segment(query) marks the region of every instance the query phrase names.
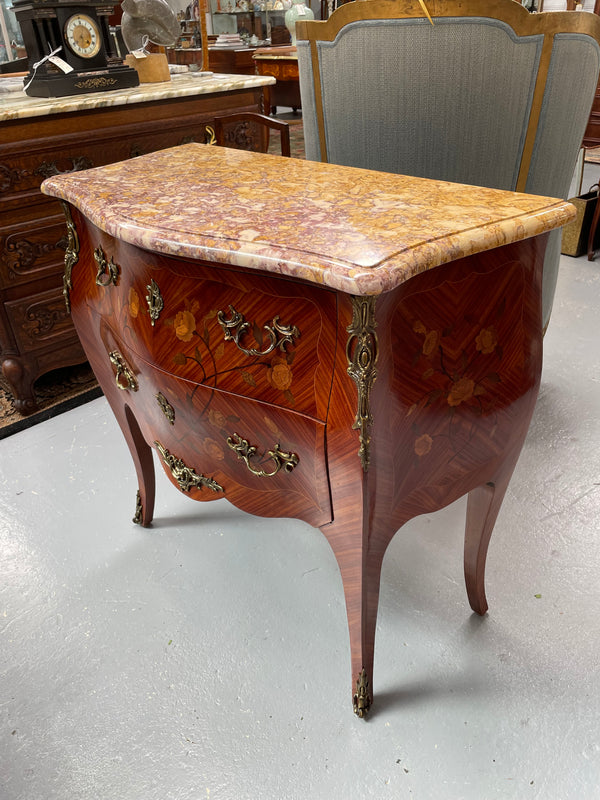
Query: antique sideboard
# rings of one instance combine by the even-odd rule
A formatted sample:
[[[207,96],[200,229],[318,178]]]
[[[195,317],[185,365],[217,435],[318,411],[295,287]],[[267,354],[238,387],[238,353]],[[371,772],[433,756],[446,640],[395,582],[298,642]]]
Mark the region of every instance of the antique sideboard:
[[[265,113],[276,113],[277,106],[290,106],[295,113],[301,106],[297,50],[295,46],[281,46],[283,47],[260,48],[255,51],[253,58],[257,74],[264,75],[270,75],[276,79],[276,84],[265,89]]]
[[[141,85],[135,88],[55,99],[29,98],[22,92],[22,78],[0,78],[0,356],[2,373],[12,389],[16,408],[25,415],[37,408],[32,384],[38,376],[52,369],[82,362],[86,359],[62,300],[62,274],[67,232],[60,204],[40,194],[40,182],[50,175],[102,165],[190,141],[204,142],[206,129],[216,113],[262,110],[262,88],[275,80],[269,77],[192,74],[176,76],[169,82]]]
[[[247,512],[268,517],[295,517],[321,529],[332,547],[342,575],[349,623],[354,711],[362,718],[371,706],[374,641],[381,566],[385,550],[397,530],[412,517],[438,509],[469,493],[464,556],[468,601],[479,615],[488,609],[484,587],[485,557],[494,522],[525,437],[538,392],[542,361],[541,274],[547,231],[572,219],[575,210],[566,201],[191,144],[94,170],[47,179],[41,190],[63,201],[70,231],[65,261],[65,298],[85,350],[128,443],[139,481],[135,521],[149,526],[154,510],[154,450],[173,484],[197,501],[224,497]]]

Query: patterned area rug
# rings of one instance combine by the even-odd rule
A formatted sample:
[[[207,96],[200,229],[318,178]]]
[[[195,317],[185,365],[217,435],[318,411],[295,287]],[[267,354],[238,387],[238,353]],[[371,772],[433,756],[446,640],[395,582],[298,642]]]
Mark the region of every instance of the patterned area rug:
[[[36,382],[34,388],[39,410],[28,416],[23,416],[15,410],[12,399],[12,395],[5,380],[0,375],[0,439],[4,438],[87,402],[101,396],[102,392],[89,365],[85,364],[58,369],[41,376]]]
[[[34,389],[39,408],[37,412],[28,416],[23,416],[15,410],[12,400],[12,395],[7,384],[0,374],[0,439],[27,428],[63,412],[77,407],[103,394],[88,363],[81,365],[55,370],[42,376],[36,381]],[[295,115],[291,113],[278,115],[278,119],[283,119],[290,124],[290,144],[292,157],[305,158],[302,119],[300,115]],[[278,133],[274,133],[271,137],[269,152],[277,154],[281,153]]]
[[[301,116],[297,116],[290,114],[286,114],[278,115],[277,118],[288,122],[290,133],[290,149],[291,157],[303,159],[305,158],[302,120]],[[272,132],[270,136],[270,141],[268,151],[270,153],[281,155],[280,138],[278,132]]]

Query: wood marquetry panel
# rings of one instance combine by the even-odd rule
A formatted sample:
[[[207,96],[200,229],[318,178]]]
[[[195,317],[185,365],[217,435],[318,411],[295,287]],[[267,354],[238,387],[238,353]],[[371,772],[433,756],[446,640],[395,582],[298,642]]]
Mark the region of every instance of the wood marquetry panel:
[[[505,248],[505,259],[498,260],[497,251],[437,268],[435,277],[427,273],[412,280],[391,312],[390,327],[396,343],[390,402],[383,401],[384,426],[394,430],[396,517],[401,520],[442,507],[465,492],[468,483],[494,473],[495,466],[522,440],[522,420],[537,391],[542,353],[540,313],[536,282],[540,279],[532,275],[533,259],[510,258],[510,248]],[[379,430],[374,447],[390,447],[384,432]],[[476,270],[478,264],[487,264],[487,269]]]

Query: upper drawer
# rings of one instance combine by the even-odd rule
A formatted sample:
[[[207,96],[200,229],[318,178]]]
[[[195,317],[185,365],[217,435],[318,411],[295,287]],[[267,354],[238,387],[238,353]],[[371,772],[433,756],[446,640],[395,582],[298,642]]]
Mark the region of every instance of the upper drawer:
[[[0,216],[0,288],[10,288],[54,275],[61,276],[64,268],[64,257],[68,239],[64,215],[58,202],[21,210],[18,216],[14,211]],[[62,278],[57,276],[56,286],[61,286]],[[41,214],[41,210],[48,213]]]
[[[336,322],[336,298],[334,292],[271,276],[161,257],[117,241],[95,231],[90,241],[82,241],[79,263],[73,271],[73,302],[86,302],[108,319],[131,349],[150,363],[181,378],[235,394],[249,397],[325,420],[333,372]],[[110,280],[111,260],[114,279]]]

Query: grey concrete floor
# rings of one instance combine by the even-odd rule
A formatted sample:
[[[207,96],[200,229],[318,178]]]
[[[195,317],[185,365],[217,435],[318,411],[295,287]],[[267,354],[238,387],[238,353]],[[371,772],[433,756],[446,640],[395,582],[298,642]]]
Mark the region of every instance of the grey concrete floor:
[[[148,531],[132,524],[136,483],[128,451],[103,398],[4,440],[0,446],[0,800],[359,800],[363,798],[595,800],[600,794],[600,264],[563,257],[554,313],[546,338],[543,383],[530,432],[493,535],[488,562],[489,615],[482,619],[470,614],[462,578],[463,499],[438,514],[414,519],[393,540],[384,562],[375,662],[376,704],[367,722],[353,716],[350,703],[349,652],[341,579],[324,536],[301,522],[251,518],[222,500],[201,505],[179,494],[159,470],[156,521]]]

